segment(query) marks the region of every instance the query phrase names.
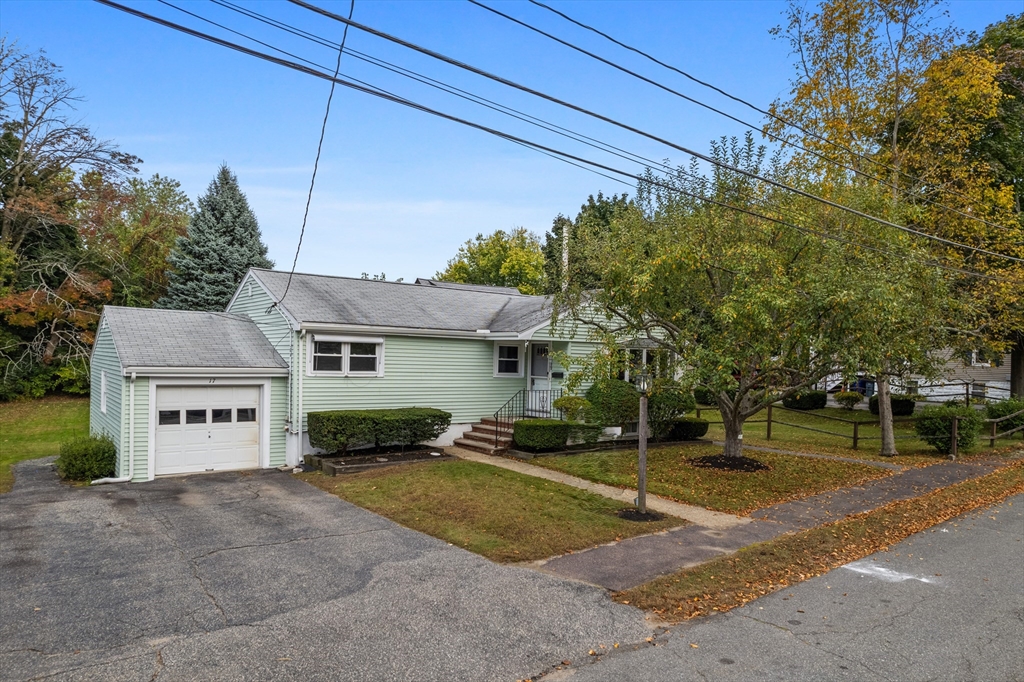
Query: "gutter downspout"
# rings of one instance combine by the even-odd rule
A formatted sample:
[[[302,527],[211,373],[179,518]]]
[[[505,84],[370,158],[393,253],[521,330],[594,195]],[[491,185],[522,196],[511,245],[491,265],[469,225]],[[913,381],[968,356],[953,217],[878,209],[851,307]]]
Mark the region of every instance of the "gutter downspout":
[[[130,379],[129,402],[129,441],[128,454],[129,460],[128,475],[124,477],[117,477],[103,478],[91,481],[90,485],[97,485],[111,483],[118,483],[129,482],[133,479],[134,473],[134,442],[135,406],[135,390],[136,372],[132,372]]]
[[[298,436],[298,448],[296,465],[303,463],[303,440],[302,435],[303,415],[302,411],[303,407],[303,377],[305,373],[306,365],[306,329],[300,330],[300,342],[298,345],[298,360],[297,364],[298,376],[297,417],[297,424],[296,428]]]

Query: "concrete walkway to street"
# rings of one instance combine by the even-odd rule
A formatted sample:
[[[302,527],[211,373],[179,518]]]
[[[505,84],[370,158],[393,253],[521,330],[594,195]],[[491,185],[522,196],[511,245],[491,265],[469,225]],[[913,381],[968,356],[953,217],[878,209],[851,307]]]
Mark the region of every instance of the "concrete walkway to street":
[[[726,514],[676,502],[648,494],[648,509],[687,520],[689,524],[672,530],[630,538],[585,550],[534,562],[529,565],[543,572],[619,591],[634,587],[658,577],[700,564],[758,542],[766,541],[783,534],[830,523],[851,515],[873,510],[891,502],[919,496],[937,489],[990,473],[1004,461],[992,458],[965,462],[944,461],[924,467],[906,468],[883,462],[870,462],[898,470],[893,475],[861,484],[759,509],[746,516]],[[572,486],[628,504],[634,503],[637,491],[600,484],[509,458],[492,456],[450,447],[448,452],[461,458],[488,464]]]

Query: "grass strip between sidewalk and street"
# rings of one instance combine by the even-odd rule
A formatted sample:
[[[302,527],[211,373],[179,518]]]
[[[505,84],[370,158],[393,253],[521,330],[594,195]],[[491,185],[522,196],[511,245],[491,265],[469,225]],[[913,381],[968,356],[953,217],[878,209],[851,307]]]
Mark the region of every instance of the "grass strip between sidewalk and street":
[[[655,612],[665,621],[676,622],[716,612],[724,612],[782,588],[825,573],[833,569],[885,549],[916,533],[965,513],[997,503],[1012,495],[1024,492],[1024,461],[1018,460],[987,475],[934,491],[918,498],[894,502],[875,510],[852,516],[837,522],[746,547],[735,553],[677,573],[661,577],[643,585],[613,595],[617,601]]]
[[[40,399],[0,403],[0,494],[9,492],[13,485],[14,479],[11,469],[14,464],[20,461],[59,454],[60,443],[73,437],[87,435],[89,431],[89,398],[61,396],[51,396]]]
[[[632,536],[652,533],[687,524],[683,520],[667,516],[659,521],[638,522],[620,518],[618,512],[632,507],[576,488],[481,463],[465,461],[451,461],[405,465],[334,477],[317,472],[298,475],[305,481],[345,500],[388,518],[402,525],[435,537],[499,562],[531,561],[580,550]]]

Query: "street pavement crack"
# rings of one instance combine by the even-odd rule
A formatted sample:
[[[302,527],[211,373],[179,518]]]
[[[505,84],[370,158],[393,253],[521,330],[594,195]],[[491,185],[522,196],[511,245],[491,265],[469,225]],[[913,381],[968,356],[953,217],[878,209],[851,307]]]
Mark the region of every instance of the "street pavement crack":
[[[316,536],[293,538],[281,541],[265,543],[257,543],[227,547],[220,548],[192,557],[192,561],[202,559],[221,552],[245,549],[277,546],[291,544],[297,542],[302,542],[313,541],[330,538],[343,537],[350,537],[384,531],[384,528],[376,528],[346,533],[326,534]]]

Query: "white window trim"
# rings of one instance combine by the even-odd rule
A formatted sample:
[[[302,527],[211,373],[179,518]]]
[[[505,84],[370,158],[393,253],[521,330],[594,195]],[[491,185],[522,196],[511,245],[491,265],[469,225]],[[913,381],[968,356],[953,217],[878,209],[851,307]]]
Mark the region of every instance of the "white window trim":
[[[384,376],[385,350],[384,338],[379,337],[342,336],[335,335],[311,334],[307,336],[306,351],[306,375],[313,377],[333,377],[374,378]],[[315,344],[316,341],[342,343],[342,371],[313,370]],[[352,343],[365,343],[374,344],[377,348],[377,370],[373,372],[350,371],[349,366],[350,351]]]
[[[107,375],[106,371],[102,369],[101,374],[100,408],[102,414],[107,414],[107,396],[108,392]]]
[[[517,343],[499,342],[494,342],[493,359],[493,376],[496,378],[523,378],[525,375],[526,354],[525,350],[526,346],[524,343]],[[498,369],[499,351],[499,347],[505,347],[507,346],[519,348],[518,373],[514,374],[510,373],[499,373]]]

